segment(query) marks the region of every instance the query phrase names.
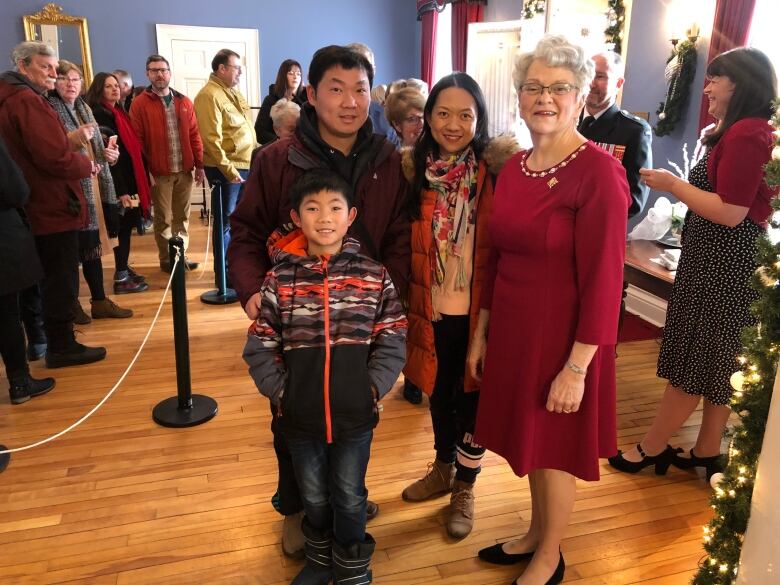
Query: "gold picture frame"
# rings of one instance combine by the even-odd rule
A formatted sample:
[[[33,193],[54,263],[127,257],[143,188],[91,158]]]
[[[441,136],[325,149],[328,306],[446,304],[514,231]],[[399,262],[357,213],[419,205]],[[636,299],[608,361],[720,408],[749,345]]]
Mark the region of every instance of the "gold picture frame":
[[[26,40],[47,42],[52,45],[56,42],[55,50],[61,58],[67,59],[72,61],[81,67],[85,81],[85,86],[91,82],[93,75],[87,20],[85,17],[69,15],[63,12],[62,7],[54,3],[47,3],[40,12],[30,15],[23,15],[23,21]],[[74,45],[78,41],[78,48]]]

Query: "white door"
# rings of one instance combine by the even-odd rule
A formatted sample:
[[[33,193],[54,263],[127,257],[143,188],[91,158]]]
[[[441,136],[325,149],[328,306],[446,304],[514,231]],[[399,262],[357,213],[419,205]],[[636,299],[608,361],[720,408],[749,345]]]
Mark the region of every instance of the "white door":
[[[259,39],[257,29],[242,29],[156,24],[158,52],[170,61],[172,71],[171,86],[193,99],[209,78],[212,58],[221,49],[226,48],[234,51],[241,56],[243,70],[238,87],[251,106],[260,107]],[[252,111],[256,116],[257,110]]]

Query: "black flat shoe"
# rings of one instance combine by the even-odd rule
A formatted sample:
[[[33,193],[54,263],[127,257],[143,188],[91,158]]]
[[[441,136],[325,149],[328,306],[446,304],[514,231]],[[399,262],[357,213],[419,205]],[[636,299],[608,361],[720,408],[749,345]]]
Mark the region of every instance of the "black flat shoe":
[[[636,473],[651,465],[655,465],[655,475],[665,475],[668,469],[677,453],[682,452],[680,448],[675,449],[668,445],[664,451],[654,456],[647,456],[639,442],[636,447],[643,459],[638,462],[633,462],[626,460],[623,456],[620,450],[616,456],[608,458],[609,465],[617,470],[629,473]]]
[[[708,482],[715,473],[723,472],[725,465],[724,457],[722,454],[706,457],[701,457],[695,456],[692,447],[689,451],[690,458],[680,457],[678,453],[675,453],[671,464],[680,469],[691,469],[697,467],[704,467],[706,472],[706,477]]]
[[[489,563],[500,565],[513,565],[532,558],[535,551],[514,554],[506,553],[503,549],[503,543],[499,543],[492,546],[481,549],[478,553],[480,559]]]
[[[545,585],[556,585],[560,584],[563,580],[565,573],[565,562],[561,552],[560,555],[559,562],[552,576],[546,581]],[[517,585],[517,580],[515,579],[509,585]]]

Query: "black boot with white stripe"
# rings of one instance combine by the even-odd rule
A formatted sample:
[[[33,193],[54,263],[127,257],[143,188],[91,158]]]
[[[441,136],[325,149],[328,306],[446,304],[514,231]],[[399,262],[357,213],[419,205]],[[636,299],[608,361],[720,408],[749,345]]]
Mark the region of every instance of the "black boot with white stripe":
[[[368,566],[375,548],[375,541],[371,535],[366,532],[364,541],[355,543],[344,547],[333,541],[333,573],[334,585],[364,585],[372,583],[372,573]]]
[[[305,515],[301,525],[305,540],[304,548],[306,556],[306,564],[290,585],[328,585],[333,578],[331,554],[332,540],[330,531],[319,531],[310,525]]]

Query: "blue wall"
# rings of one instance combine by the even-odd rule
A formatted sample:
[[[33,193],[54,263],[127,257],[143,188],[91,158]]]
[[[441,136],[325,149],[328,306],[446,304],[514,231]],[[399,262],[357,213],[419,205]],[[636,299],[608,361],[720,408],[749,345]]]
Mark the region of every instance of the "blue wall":
[[[419,42],[416,37],[415,4],[412,0],[297,0],[293,3],[274,0],[236,0],[217,2],[210,0],[163,1],[158,0],[58,0],[65,13],[88,17],[88,22],[94,72],[126,68],[138,83],[145,82],[144,65],[146,56],[156,51],[155,23],[168,24],[254,28],[259,29],[262,96],[266,95],[268,85],[274,82],[279,63],[288,57],[298,60],[306,69],[314,51],[323,45],[363,42],[372,48],[376,57],[378,83],[419,75]],[[22,15],[37,13],[47,0],[1,0],[0,5],[0,53],[4,62],[0,70],[6,69],[13,46],[24,39]]]

